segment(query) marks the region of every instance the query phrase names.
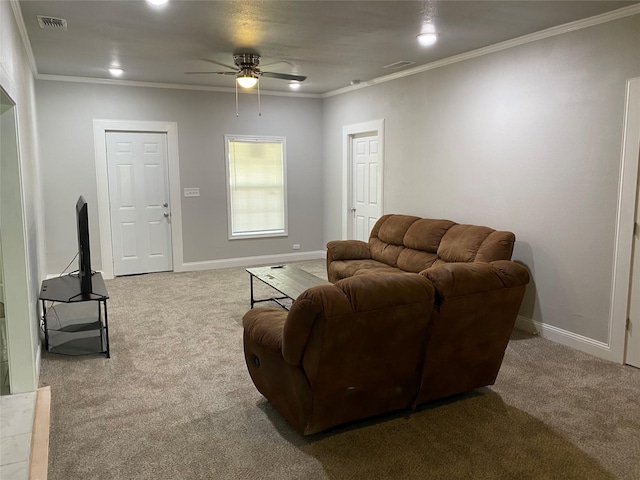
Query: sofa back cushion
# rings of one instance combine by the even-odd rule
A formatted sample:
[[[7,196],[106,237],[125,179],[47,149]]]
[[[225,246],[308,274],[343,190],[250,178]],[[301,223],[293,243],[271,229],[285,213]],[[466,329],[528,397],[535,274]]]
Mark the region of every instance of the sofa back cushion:
[[[438,256],[446,262],[473,262],[480,247],[484,241],[494,230],[487,227],[468,225],[455,225],[449,229],[443,237],[438,249]]]
[[[406,271],[418,273],[423,270],[431,267],[438,258],[437,251],[442,238],[449,229],[456,224],[448,220],[420,219],[411,224],[407,230],[403,239],[403,243],[405,247],[399,254],[396,262],[398,268]]]
[[[370,245],[371,258],[391,266],[396,267],[398,257],[404,248],[404,238],[407,231],[411,225],[421,219],[418,217],[406,215],[389,214],[382,217],[377,221],[370,235],[369,243]]]
[[[372,259],[403,270],[417,273],[425,269],[445,263],[462,262],[488,262],[511,259],[515,237],[512,232],[498,231],[485,226],[461,225],[449,220],[437,219],[422,219],[416,216],[388,214],[380,218],[372,230],[369,241],[369,246]]]
[[[510,260],[515,240],[515,236],[510,232],[504,232],[496,231],[488,227],[471,225],[454,225],[444,235],[438,249],[438,257],[445,262],[489,262],[497,260]]]
[[[288,364],[302,365],[316,395],[358,398],[366,405],[368,396],[374,395],[390,396],[397,395],[405,400],[417,392],[420,366],[435,294],[433,284],[421,275],[380,273],[376,275],[360,275],[341,280],[334,285],[324,285],[308,289],[294,302],[285,322],[283,333],[283,355]]]
[[[417,250],[435,254],[438,250],[442,238],[450,228],[456,225],[454,221],[446,220],[420,219],[411,224],[407,230],[403,239],[403,243],[406,247]]]
[[[511,260],[512,255],[515,242],[515,236],[512,232],[504,231],[494,231],[487,237],[478,250],[475,260],[477,262],[491,262],[501,260]]]
[[[288,364],[302,366],[312,394],[313,414],[306,428],[312,431],[390,411],[407,408],[416,397],[420,384],[424,354],[435,293],[432,283],[420,275],[410,273],[400,274],[381,273],[374,275],[360,275],[341,280],[334,285],[324,285],[309,289],[296,299],[285,321],[283,333],[283,357]]]

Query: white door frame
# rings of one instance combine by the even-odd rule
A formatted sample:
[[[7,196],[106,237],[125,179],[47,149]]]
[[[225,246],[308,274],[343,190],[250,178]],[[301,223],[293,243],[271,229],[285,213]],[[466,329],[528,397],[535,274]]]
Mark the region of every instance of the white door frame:
[[[379,119],[366,122],[344,126],[342,135],[343,149],[342,198],[342,239],[348,239],[350,236],[351,220],[351,210],[350,212],[351,199],[353,140],[356,136],[368,133],[374,135],[378,134],[379,148],[379,157],[380,173],[382,176],[382,189],[380,192],[380,202],[383,213],[384,211],[384,124],[384,119]]]
[[[9,386],[11,394],[36,391],[38,385],[40,347],[38,341],[38,302],[30,294],[30,287],[36,280],[31,277],[28,253],[28,243],[25,216],[25,207],[20,142],[18,107],[7,91],[0,87],[0,114],[3,133],[2,153],[0,157],[0,168],[2,172],[2,255],[2,262],[4,287],[5,307],[8,364],[9,368]]]
[[[625,357],[626,333],[626,323],[629,301],[634,222],[638,181],[640,134],[640,77],[627,80],[626,91],[626,98],[619,186],[612,290],[612,303],[609,322],[609,346],[613,362],[624,363]]]
[[[171,210],[172,253],[173,257],[173,271],[182,271],[183,253],[180,183],[177,122],[169,122],[108,120],[94,119],[94,142],[96,170],[98,215],[99,219],[102,272],[104,278],[109,279],[114,278],[112,245],[107,168],[106,135],[107,131],[140,132],[165,133],[167,137],[167,153]]]

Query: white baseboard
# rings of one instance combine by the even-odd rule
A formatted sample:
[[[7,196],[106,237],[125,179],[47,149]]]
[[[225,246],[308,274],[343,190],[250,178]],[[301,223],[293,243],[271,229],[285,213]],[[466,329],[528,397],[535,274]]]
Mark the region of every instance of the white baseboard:
[[[515,328],[529,333],[535,334],[555,342],[575,349],[600,358],[618,363],[616,358],[608,344],[547,324],[542,323],[522,316],[518,316],[515,324]]]
[[[38,343],[36,351],[35,361],[36,377],[36,383],[35,387],[37,390],[40,377],[40,371],[42,356],[42,345],[40,341],[40,337],[38,335]]]
[[[194,271],[238,267],[245,267],[266,264],[274,264],[308,260],[312,260],[326,258],[326,252],[324,251],[316,251],[257,256],[233,258],[198,262],[189,262],[183,263],[180,269],[175,269],[175,271]]]
[[[68,275],[68,273],[66,273],[62,275],[58,274],[47,274],[45,278],[47,280],[54,278],[59,278],[57,277]],[[104,274],[102,271],[94,271],[94,272],[103,274],[103,279],[108,279]],[[111,278],[113,278],[112,276]]]
[[[318,251],[301,252],[282,254],[256,256],[225,259],[195,262],[185,262],[180,266],[174,265],[174,272],[181,272],[194,271],[238,267],[245,267],[263,264],[271,264],[320,259],[326,258],[326,250]],[[56,278],[60,276],[59,274],[47,274],[46,279]],[[101,272],[105,280],[113,279],[115,277],[109,277],[105,276],[104,272]]]

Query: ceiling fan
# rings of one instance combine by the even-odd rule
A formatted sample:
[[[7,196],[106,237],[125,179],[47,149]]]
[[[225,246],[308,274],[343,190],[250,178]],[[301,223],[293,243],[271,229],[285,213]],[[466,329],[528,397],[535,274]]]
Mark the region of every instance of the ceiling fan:
[[[205,74],[234,75],[238,85],[244,88],[251,88],[257,84],[260,77],[267,77],[285,80],[288,80],[293,83],[298,83],[304,81],[307,77],[305,76],[263,71],[259,67],[260,59],[260,55],[249,53],[241,53],[233,55],[235,67],[212,60],[206,59],[201,60],[227,68],[231,71],[192,72],[184,72],[188,74]]]

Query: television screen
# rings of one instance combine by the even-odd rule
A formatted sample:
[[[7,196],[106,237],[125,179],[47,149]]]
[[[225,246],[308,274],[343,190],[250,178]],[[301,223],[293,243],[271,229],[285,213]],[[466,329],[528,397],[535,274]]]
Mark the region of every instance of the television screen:
[[[92,273],[91,267],[89,235],[88,210],[87,203],[81,195],[77,201],[76,208],[78,247],[78,261],[79,267],[78,272],[80,283],[82,293],[92,293],[92,283],[91,279]]]

